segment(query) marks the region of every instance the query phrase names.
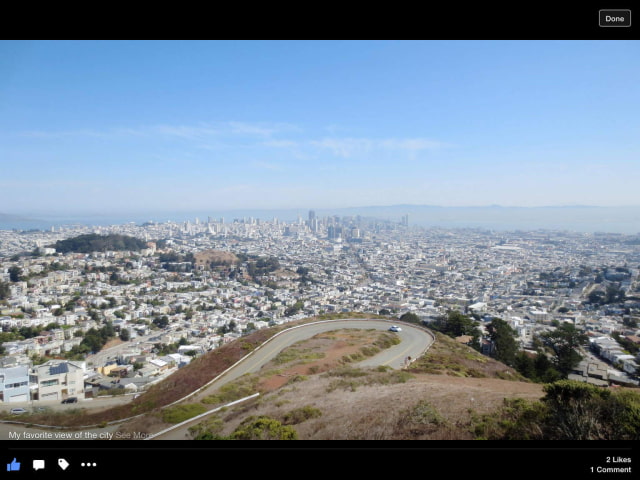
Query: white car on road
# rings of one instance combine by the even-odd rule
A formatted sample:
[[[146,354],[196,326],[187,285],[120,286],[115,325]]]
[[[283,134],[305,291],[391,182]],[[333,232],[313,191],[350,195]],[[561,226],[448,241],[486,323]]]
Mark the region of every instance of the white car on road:
[[[399,332],[402,331],[401,327],[399,327],[395,325],[394,325],[389,328],[389,331],[395,332]]]

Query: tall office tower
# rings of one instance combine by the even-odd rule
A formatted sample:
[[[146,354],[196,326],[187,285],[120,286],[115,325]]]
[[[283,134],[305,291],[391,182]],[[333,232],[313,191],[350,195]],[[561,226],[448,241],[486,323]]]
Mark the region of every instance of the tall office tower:
[[[402,225],[404,226],[408,226],[409,219],[409,215],[407,214],[406,214],[402,216]]]
[[[310,210],[308,216],[308,225],[311,231],[315,233],[318,231],[318,220],[316,217],[315,211],[314,210]]]

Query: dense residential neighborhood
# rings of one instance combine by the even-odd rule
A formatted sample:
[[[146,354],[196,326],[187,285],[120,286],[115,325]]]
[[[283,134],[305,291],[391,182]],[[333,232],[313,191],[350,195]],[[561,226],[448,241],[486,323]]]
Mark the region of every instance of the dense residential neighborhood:
[[[102,394],[137,393],[199,356],[256,329],[307,317],[344,312],[361,312],[398,318],[412,312],[426,325],[454,309],[478,320],[484,343],[491,347],[485,326],[495,318],[503,319],[516,333],[518,345],[526,351],[534,348],[536,337],[568,322],[588,336],[590,349],[570,377],[598,384],[637,385],[640,305],[640,243],[637,236],[605,233],[588,234],[559,231],[496,232],[484,229],[427,229],[411,226],[407,215],[399,222],[361,217],[317,217],[312,210],[308,218],[290,222],[249,218],[237,219],[114,225],[103,227],[77,225],[43,231],[0,230],[0,403],[39,402],[92,398]],[[63,240],[111,235],[138,238],[142,248],[69,251]]]

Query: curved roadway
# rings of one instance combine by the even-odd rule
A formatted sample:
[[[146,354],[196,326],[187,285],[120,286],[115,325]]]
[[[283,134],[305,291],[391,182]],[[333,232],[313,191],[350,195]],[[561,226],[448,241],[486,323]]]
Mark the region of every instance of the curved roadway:
[[[223,385],[236,379],[245,374],[258,372],[262,366],[279,354],[283,349],[296,343],[324,332],[341,329],[365,329],[388,330],[392,323],[400,326],[402,330],[396,333],[400,338],[402,342],[356,364],[362,366],[372,366],[385,365],[398,369],[406,365],[407,358],[414,359],[422,355],[434,341],[434,335],[422,328],[408,324],[393,323],[388,321],[375,320],[347,319],[325,321],[293,327],[282,331],[233,366],[205,387],[198,392],[198,397],[208,395]],[[153,438],[161,440],[172,439],[184,439],[189,427],[201,421],[200,417]]]
[[[385,321],[356,319],[352,320],[325,321],[293,327],[281,332],[240,362],[215,383],[217,387],[247,373],[255,373],[266,363],[280,353],[283,349],[296,343],[324,332],[341,329],[367,329],[388,330],[392,323]],[[433,341],[433,336],[425,330],[416,326],[395,323],[403,329],[396,334],[402,339],[400,343],[375,355],[357,364],[363,366],[372,366],[385,365],[398,369],[404,367],[407,357],[414,359],[421,355],[430,345]]]
[[[380,320],[345,319],[323,321],[292,327],[280,332],[230,368],[207,385],[189,396],[199,397],[209,395],[221,386],[238,378],[247,373],[255,373],[265,364],[276,356],[285,348],[315,335],[329,331],[341,329],[365,329],[388,330],[391,325],[396,324],[401,326],[402,330],[396,333],[401,339],[400,343],[382,351],[374,356],[357,363],[361,366],[371,366],[386,365],[396,369],[404,367],[408,358],[415,359],[422,355],[434,341],[433,335],[425,329],[412,325]],[[156,439],[184,439],[189,427],[201,420],[197,419],[190,423],[182,425],[171,431],[154,438]],[[9,433],[4,430],[22,431],[27,429],[18,425],[0,424],[0,438],[7,438]],[[30,427],[28,432],[48,431],[52,430]],[[118,428],[112,425],[108,430]]]

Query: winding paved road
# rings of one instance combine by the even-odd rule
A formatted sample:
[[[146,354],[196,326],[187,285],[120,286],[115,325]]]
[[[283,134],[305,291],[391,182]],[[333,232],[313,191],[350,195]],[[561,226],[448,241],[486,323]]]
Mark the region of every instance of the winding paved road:
[[[434,341],[433,335],[424,329],[413,325],[381,320],[351,319],[322,321],[289,328],[279,333],[218,377],[207,386],[197,393],[194,392],[192,401],[212,393],[223,385],[236,379],[247,373],[255,373],[266,363],[272,359],[285,348],[315,335],[329,331],[348,328],[359,329],[365,329],[388,330],[393,323],[402,327],[402,331],[395,333],[400,337],[401,342],[359,363],[360,366],[369,366],[386,365],[396,369],[402,368],[406,363],[407,358],[415,359],[422,355]],[[26,428],[15,424],[0,424],[0,439],[5,439],[9,437],[9,431],[17,432],[50,432],[51,429]],[[193,424],[198,423],[200,418],[154,438],[155,439],[184,439],[189,427]],[[112,431],[118,427],[114,426],[106,430]],[[97,429],[96,432],[105,432],[105,429]]]
[[[282,331],[231,368],[195,396],[199,398],[211,394],[223,385],[236,379],[247,373],[254,373],[259,371],[262,366],[272,359],[285,348],[305,339],[324,332],[346,328],[388,330],[393,323],[388,321],[352,319],[319,322],[290,328]],[[386,365],[396,369],[402,368],[405,364],[407,357],[414,359],[422,355],[435,340],[431,333],[420,327],[407,324],[396,323],[403,329],[396,334],[402,339],[400,343],[375,355],[357,364],[361,366],[369,366]],[[201,421],[197,419],[153,438],[155,440],[184,439],[189,427]]]

